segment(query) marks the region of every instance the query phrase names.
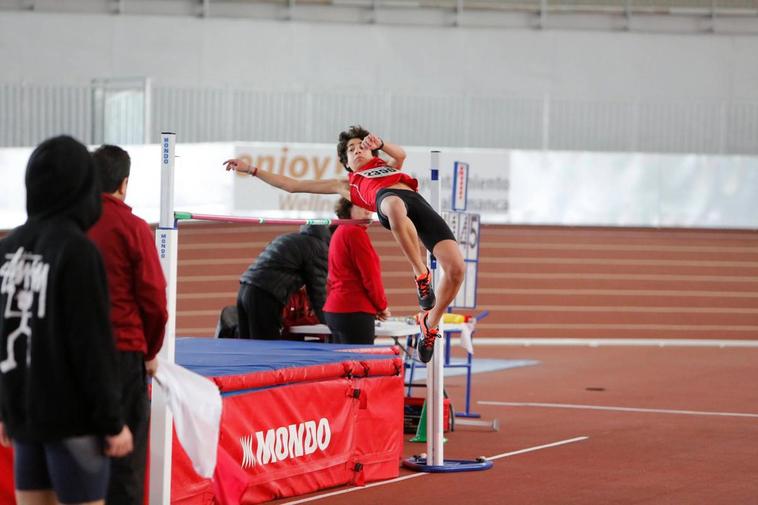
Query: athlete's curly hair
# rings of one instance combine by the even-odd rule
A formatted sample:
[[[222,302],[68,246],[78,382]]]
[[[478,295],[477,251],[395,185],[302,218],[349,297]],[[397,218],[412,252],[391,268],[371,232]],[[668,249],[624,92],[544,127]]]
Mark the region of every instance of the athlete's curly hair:
[[[348,172],[353,172],[347,165],[348,160],[347,157],[347,145],[350,140],[356,138],[363,140],[370,132],[359,125],[353,125],[348,128],[348,130],[341,132],[339,136],[339,140],[337,146],[337,153],[340,161]],[[377,150],[373,150],[371,155],[377,156],[379,151]]]

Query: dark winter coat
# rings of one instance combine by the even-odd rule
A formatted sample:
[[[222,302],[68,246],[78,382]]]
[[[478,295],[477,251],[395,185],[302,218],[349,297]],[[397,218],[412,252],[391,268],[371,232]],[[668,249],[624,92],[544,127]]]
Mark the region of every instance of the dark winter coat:
[[[240,278],[240,282],[253,285],[268,292],[284,306],[295,291],[305,284],[312,307],[319,320],[324,321],[322,309],[326,299],[326,286],[330,232],[328,226],[316,225],[303,225],[300,232],[282,235],[276,238],[264,248],[255,261]]]

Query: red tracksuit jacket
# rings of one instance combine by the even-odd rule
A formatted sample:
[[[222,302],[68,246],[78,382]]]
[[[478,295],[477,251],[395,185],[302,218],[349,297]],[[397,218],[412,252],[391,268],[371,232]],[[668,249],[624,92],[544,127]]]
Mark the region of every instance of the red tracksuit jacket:
[[[379,258],[371,243],[365,226],[349,224],[338,226],[331,238],[328,259],[327,298],[324,311],[337,313],[360,312],[375,314],[387,308],[387,302],[382,281]]]
[[[153,359],[162,345],[167,318],[166,301],[166,284],[158,258],[153,233],[146,222],[132,213],[132,209],[122,201],[108,194],[102,194],[103,212],[99,220],[88,232],[89,237],[95,242],[103,257],[107,274],[111,306],[110,315],[117,349],[123,351],[138,351],[145,354],[145,360]]]

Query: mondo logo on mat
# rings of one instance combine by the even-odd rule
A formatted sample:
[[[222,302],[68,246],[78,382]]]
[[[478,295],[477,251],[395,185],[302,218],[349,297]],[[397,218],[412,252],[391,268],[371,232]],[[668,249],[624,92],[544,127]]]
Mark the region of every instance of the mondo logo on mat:
[[[312,420],[257,432],[239,438],[242,449],[242,468],[251,468],[257,465],[264,465],[312,454],[318,450],[322,452],[328,448],[331,440],[331,428],[328,419],[322,418],[317,421]]]

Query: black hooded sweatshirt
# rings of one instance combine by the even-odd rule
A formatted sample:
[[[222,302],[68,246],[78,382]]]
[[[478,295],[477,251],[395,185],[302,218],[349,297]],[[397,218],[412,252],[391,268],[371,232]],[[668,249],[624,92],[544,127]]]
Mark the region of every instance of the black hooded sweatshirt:
[[[107,279],[102,260],[96,247],[86,236],[85,231],[97,221],[101,211],[93,161],[85,146],[70,137],[62,136],[46,140],[31,154],[26,171],[27,206],[28,220],[0,242],[0,373],[0,418],[11,438],[29,442],[46,442],[79,435],[114,435],[120,432],[124,424],[121,417],[115,346],[110,327]]]
[[[326,225],[302,225],[299,232],[280,235],[265,247],[256,260],[240,278],[240,283],[253,285],[271,294],[284,307],[293,293],[305,285],[311,305],[319,321],[324,322],[323,307],[326,300],[326,285],[329,243],[332,234]]]

